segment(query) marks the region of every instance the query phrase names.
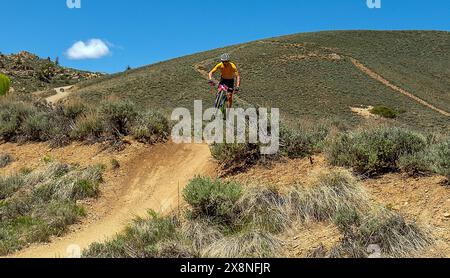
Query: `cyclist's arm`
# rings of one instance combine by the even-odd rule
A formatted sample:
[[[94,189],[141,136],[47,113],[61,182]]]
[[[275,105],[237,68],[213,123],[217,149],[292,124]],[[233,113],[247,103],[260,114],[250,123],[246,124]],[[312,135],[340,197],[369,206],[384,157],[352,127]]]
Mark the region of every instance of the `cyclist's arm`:
[[[238,69],[237,68],[236,66],[234,69],[235,70],[236,82],[236,86],[239,87],[240,87],[241,79],[240,73]]]
[[[216,71],[214,70],[213,70],[209,73],[208,77],[210,81],[211,80],[213,79],[213,76]]]
[[[210,81],[211,80],[213,79],[213,75],[218,71],[219,67],[219,65],[218,65],[214,67],[213,70],[212,69],[208,76]]]

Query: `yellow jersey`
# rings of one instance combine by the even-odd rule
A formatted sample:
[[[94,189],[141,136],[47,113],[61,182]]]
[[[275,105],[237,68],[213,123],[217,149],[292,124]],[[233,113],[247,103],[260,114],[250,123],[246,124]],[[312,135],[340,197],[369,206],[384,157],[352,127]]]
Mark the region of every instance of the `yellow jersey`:
[[[227,66],[223,63],[220,63],[216,65],[212,71],[214,73],[218,71],[218,70],[221,71],[221,77],[224,79],[234,79],[236,75],[240,74],[239,73],[237,68],[235,64],[230,62],[229,62]]]

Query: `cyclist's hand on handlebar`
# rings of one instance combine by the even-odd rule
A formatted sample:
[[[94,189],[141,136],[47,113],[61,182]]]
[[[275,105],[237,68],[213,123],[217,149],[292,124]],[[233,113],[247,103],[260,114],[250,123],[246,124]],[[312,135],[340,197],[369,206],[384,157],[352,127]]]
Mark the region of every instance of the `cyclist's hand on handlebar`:
[[[216,86],[216,84],[214,80],[210,80],[209,79],[208,84],[212,86]]]

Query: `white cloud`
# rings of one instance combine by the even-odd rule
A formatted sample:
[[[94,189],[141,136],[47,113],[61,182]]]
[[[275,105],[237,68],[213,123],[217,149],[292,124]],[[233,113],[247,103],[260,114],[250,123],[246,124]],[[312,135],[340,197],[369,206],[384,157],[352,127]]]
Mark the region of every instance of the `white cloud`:
[[[69,58],[75,60],[94,59],[98,59],[110,54],[111,53],[107,43],[106,43],[99,39],[91,39],[86,42],[80,41],[76,42],[72,47],[68,49],[67,54]]]

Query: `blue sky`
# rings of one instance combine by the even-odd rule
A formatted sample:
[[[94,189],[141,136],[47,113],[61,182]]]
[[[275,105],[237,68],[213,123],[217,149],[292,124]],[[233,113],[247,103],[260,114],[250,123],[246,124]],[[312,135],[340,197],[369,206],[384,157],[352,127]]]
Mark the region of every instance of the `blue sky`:
[[[366,29],[389,30],[410,29],[450,31],[450,0],[381,0],[382,5],[381,9],[368,9],[365,0],[233,0],[223,1],[211,0],[207,1],[197,0],[81,0],[81,9],[68,9],[65,0],[0,0],[3,26],[0,38],[0,52],[5,53],[14,53],[25,49],[44,57],[59,57],[62,65],[77,68],[111,73],[125,70],[126,66],[137,67],[201,51],[258,39],[294,33],[327,30]],[[68,58],[68,49],[78,41],[86,42],[92,39],[101,39],[109,50],[100,54],[107,54],[99,59],[86,59],[74,60]]]

